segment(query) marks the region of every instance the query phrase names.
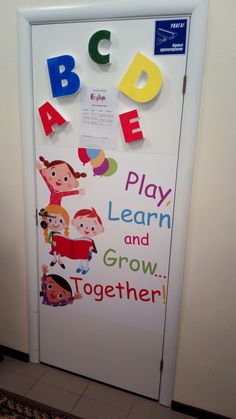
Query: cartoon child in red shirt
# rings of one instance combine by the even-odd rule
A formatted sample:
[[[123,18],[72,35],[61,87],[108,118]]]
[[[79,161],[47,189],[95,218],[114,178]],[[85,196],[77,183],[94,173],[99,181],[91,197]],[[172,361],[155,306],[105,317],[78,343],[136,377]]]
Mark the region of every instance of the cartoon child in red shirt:
[[[97,250],[94,242],[92,238],[103,232],[104,232],[104,227],[102,223],[101,219],[94,208],[90,209],[83,209],[76,212],[72,220],[72,224],[77,230],[80,234],[82,239],[91,241],[91,245],[89,248],[89,252],[86,258],[77,260],[79,261],[79,266],[75,272],[85,274],[89,271],[89,262],[92,257],[92,252],[97,253]]]
[[[44,157],[40,156],[38,161],[36,162],[36,166],[43,179],[48,187],[50,194],[50,204],[61,205],[61,201],[64,196],[77,195],[77,194],[84,195],[85,191],[84,189],[76,189],[79,185],[78,178],[87,176],[86,173],[75,172],[73,168],[69,164],[64,161],[60,160],[56,160],[49,163]],[[40,162],[44,163],[42,166]]]

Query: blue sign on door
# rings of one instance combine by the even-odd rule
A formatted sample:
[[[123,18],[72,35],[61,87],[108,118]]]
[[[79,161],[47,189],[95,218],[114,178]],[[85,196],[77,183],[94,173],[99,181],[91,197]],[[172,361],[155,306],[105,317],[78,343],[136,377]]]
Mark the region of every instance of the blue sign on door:
[[[156,21],[155,36],[155,52],[154,50],[155,55],[174,54],[185,54],[186,50],[186,43],[187,23],[187,19],[174,19],[172,20],[164,20]]]

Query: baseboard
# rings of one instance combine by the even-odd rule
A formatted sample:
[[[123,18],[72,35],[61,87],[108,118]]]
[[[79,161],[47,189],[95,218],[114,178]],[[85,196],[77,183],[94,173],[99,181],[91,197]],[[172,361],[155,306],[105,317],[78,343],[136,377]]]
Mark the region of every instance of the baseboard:
[[[225,416],[220,415],[206,410],[195,407],[181,403],[176,401],[172,401],[171,408],[173,410],[196,418],[203,419],[232,419],[232,418]]]
[[[4,346],[0,345],[0,353],[3,355],[9,356],[9,357],[17,359],[21,361],[28,362],[29,362],[29,354]]]

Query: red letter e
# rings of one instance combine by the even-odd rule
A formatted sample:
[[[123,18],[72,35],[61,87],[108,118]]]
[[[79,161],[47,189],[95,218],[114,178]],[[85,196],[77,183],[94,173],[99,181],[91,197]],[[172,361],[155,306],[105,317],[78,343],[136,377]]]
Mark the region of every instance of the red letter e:
[[[143,139],[144,137],[139,123],[137,119],[139,117],[138,114],[137,110],[133,110],[119,115],[120,122],[122,127],[124,138],[126,143],[130,142]]]

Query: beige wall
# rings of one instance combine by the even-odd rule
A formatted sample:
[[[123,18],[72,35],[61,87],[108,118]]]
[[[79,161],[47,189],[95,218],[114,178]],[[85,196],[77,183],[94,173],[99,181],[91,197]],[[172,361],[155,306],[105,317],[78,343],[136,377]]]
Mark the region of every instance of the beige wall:
[[[185,274],[181,323],[178,348],[177,369],[174,399],[189,404],[230,416],[236,417],[236,271],[236,166],[235,162],[236,150],[236,29],[235,21],[236,15],[236,0],[210,0],[208,36],[202,98],[194,173]]]
[[[201,107],[194,173],[183,296],[174,399],[178,401],[229,416],[236,416],[236,355],[236,281],[235,277],[236,245],[236,224],[234,216],[236,212],[236,166],[235,162],[236,150],[236,28],[234,20],[236,16],[236,0],[210,0],[209,25]],[[0,213],[2,221],[0,247],[1,281],[0,330],[0,344],[28,353],[27,310],[24,240],[22,170],[18,89],[17,56],[16,9],[20,7],[43,6],[49,5],[48,1],[16,0],[2,0],[1,5],[0,45],[1,103],[0,117],[1,131],[1,198]],[[66,0],[51,0],[50,5],[74,4]]]

